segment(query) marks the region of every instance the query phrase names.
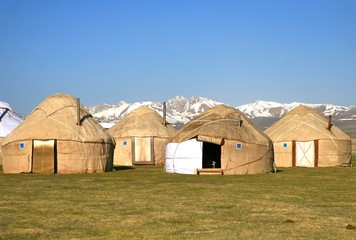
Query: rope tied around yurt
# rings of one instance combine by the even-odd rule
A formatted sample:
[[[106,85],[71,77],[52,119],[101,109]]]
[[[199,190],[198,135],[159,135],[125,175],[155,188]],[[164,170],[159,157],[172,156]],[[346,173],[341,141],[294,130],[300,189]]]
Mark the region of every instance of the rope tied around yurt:
[[[243,164],[240,164],[240,165],[229,168],[228,169],[229,161],[227,161],[226,168],[225,167],[224,172],[235,168],[238,168],[249,165],[253,163],[255,163],[264,159],[265,154],[266,155],[272,150],[273,146],[271,145],[265,153],[261,155],[262,156],[256,159]]]
[[[292,131],[296,128],[304,124],[317,131],[318,132],[322,133],[323,135],[328,136],[324,139],[330,139],[336,148],[340,153],[343,153],[338,146],[335,141],[332,135],[327,132],[325,132],[320,129],[316,127],[313,124],[309,123],[313,120],[303,121],[294,119],[298,116],[293,116],[292,118],[287,121],[276,129],[269,135],[271,135],[275,132],[276,132],[283,127],[289,123],[294,121],[295,122],[300,122],[295,127],[284,132],[278,136],[274,142],[275,143],[277,143],[279,140],[281,138],[286,134]],[[311,117],[320,122],[324,123],[321,119],[316,117],[313,114]],[[329,129],[330,133],[332,132]]]
[[[208,125],[223,122],[238,122],[238,120],[237,119],[233,119],[229,118],[231,119],[219,119],[211,121],[212,120],[198,120],[201,122],[207,122],[195,128],[191,131],[189,131],[184,135],[179,138],[179,141],[186,138],[187,136],[192,134],[193,133],[198,131],[202,128]],[[190,139],[192,139],[197,137],[199,135],[195,135],[195,136]],[[171,137],[174,138],[174,137],[175,136]],[[193,121],[196,122],[198,121]]]

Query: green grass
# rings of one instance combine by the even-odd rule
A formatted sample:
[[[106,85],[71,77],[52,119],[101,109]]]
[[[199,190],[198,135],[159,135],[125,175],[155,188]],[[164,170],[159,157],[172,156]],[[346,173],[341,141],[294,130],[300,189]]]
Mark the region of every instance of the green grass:
[[[356,226],[356,168],[281,168],[276,174],[221,176],[199,176],[168,174],[158,167],[119,168],[116,172],[97,174],[67,175],[3,174],[0,168],[0,239],[356,239],[356,230],[347,229],[348,225]]]

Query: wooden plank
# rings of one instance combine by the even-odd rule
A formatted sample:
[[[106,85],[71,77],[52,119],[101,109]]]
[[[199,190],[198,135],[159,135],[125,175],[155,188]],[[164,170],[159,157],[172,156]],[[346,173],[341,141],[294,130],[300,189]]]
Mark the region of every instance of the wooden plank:
[[[195,174],[198,175],[223,175],[223,170],[219,168],[205,168],[203,169],[195,169]]]
[[[294,140],[292,140],[292,167],[296,167],[296,141]]]
[[[319,146],[318,142],[319,144],[318,140],[314,140],[314,146],[315,150],[314,148],[315,154],[315,160],[314,165],[315,163],[314,167],[318,167],[319,155]]]

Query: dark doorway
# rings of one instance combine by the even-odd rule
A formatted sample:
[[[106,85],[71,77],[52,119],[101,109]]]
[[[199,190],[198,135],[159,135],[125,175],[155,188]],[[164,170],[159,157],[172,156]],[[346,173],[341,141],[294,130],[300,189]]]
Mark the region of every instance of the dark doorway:
[[[221,168],[221,146],[216,144],[205,142],[203,142],[203,168]]]

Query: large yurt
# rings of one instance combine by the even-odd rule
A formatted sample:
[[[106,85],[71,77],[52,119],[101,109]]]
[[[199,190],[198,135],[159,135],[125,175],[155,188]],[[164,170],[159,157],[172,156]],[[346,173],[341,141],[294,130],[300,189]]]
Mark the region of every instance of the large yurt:
[[[165,118],[161,116],[154,110],[144,106],[142,106],[132,111],[109,129],[110,134],[113,136],[117,144],[114,153],[114,165],[122,165],[127,166],[143,164],[146,165],[164,165],[165,157],[165,148],[169,139],[176,131],[170,124],[166,123]]]
[[[273,147],[272,142],[269,137],[241,112],[234,108],[224,105],[218,105],[202,113],[194,118],[172,137],[166,148],[166,163],[165,168],[167,173],[195,174],[213,172],[212,169],[219,171],[223,174],[252,174],[272,172],[274,170],[273,159]]]
[[[1,146],[4,139],[7,135],[21,123],[23,122],[24,118],[12,110],[11,106],[8,103],[0,101],[0,165],[2,165],[3,160]]]
[[[115,147],[115,142],[111,135],[97,123],[84,107],[80,104],[79,100],[70,95],[64,94],[55,94],[48,97],[34,109],[22,123],[4,139],[2,147],[3,155],[3,171],[6,173],[19,173],[23,172],[28,173],[89,173],[109,171],[113,170],[113,151]]]
[[[331,123],[331,117],[327,118],[317,111],[309,107],[301,105],[293,109],[285,115],[278,121],[268,128],[265,132],[272,140],[274,145],[275,161],[277,167],[318,167],[341,166],[349,166],[351,162],[351,157],[352,153],[351,146],[351,138]]]

